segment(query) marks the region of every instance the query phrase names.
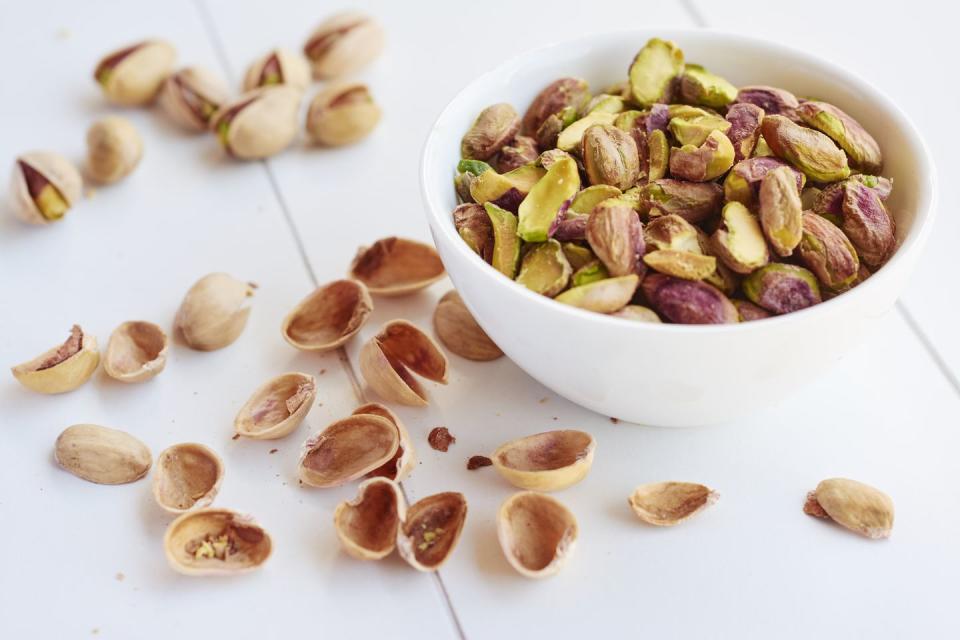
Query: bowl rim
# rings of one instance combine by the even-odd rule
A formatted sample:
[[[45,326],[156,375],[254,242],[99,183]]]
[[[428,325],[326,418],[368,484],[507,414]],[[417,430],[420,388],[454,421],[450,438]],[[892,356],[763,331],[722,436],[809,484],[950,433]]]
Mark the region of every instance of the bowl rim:
[[[785,328],[824,313],[841,313],[844,308],[854,304],[895,277],[896,265],[907,267],[908,256],[923,249],[936,218],[938,199],[938,182],[935,164],[929,147],[913,121],[890,96],[852,71],[822,56],[760,37],[717,28],[689,28],[664,26],[639,29],[622,29],[593,33],[572,39],[555,41],[510,57],[467,83],[450,99],[435,119],[422,147],[420,167],[420,184],[422,197],[431,229],[438,227],[454,247],[495,286],[512,287],[515,293],[530,300],[532,304],[547,305],[555,312],[591,320],[613,328],[633,326],[635,331],[667,332],[729,332]],[[706,35],[767,48],[783,55],[805,59],[828,70],[840,79],[865,94],[869,103],[875,104],[887,113],[915,144],[921,163],[917,170],[926,172],[926,179],[921,179],[914,225],[888,261],[861,284],[830,299],[798,311],[753,321],[721,324],[686,324],[637,322],[564,304],[530,290],[496,271],[460,239],[452,224],[445,224],[443,218],[452,212],[445,211],[428,185],[430,167],[435,164],[436,147],[442,136],[445,121],[449,119],[464,95],[480,82],[509,72],[532,57],[543,56],[556,49],[585,44],[602,38],[631,36],[639,38],[662,37],[665,32],[672,39],[680,40],[687,36],[699,37]]]

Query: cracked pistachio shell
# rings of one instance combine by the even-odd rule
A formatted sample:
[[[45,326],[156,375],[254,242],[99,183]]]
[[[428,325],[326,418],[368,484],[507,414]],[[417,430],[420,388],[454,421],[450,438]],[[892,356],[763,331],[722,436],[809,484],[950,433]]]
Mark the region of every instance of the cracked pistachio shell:
[[[502,147],[492,160],[498,172],[505,173],[529,164],[536,163],[540,155],[536,140],[527,136],[517,135],[512,141]]]
[[[476,361],[490,361],[500,357],[504,354],[482,329],[467,309],[460,296],[456,291],[450,290],[438,302],[433,317],[435,333],[446,348],[461,357]]]
[[[220,108],[230,100],[230,93],[226,85],[216,74],[202,67],[186,67],[169,76],[164,82],[159,98],[160,106],[173,121],[186,129],[198,132],[208,131],[213,117]]]
[[[444,492],[425,497],[407,508],[401,510],[401,524],[397,533],[396,546],[399,553],[406,562],[419,571],[428,572],[436,571],[447,561],[455,549],[460,537],[467,515],[467,501],[463,494],[456,492]]]
[[[797,106],[796,113],[803,122],[827,135],[845,151],[853,167],[868,173],[879,173],[882,168],[882,153],[876,141],[856,120],[840,109],[828,103],[815,101],[807,101]]]
[[[375,102],[366,85],[355,83],[336,83],[328,86],[319,92],[312,100],[308,109],[306,119],[306,130],[313,141],[323,146],[341,146],[355,143],[368,136],[378,124],[381,117],[381,109]]]
[[[268,533],[250,517],[229,509],[211,507],[185,513],[176,518],[167,528],[163,543],[166,557],[171,567],[179,573],[192,576],[213,575],[231,575],[249,572],[263,565],[272,554],[272,540]],[[223,558],[215,555],[218,543],[226,542],[228,548]]]
[[[585,247],[573,242],[563,242],[562,247],[565,255],[572,268],[576,270],[591,262],[596,260],[596,257],[589,248]]]
[[[802,214],[802,240],[799,246],[799,256],[805,266],[815,273],[821,284],[829,290],[836,291],[846,289],[857,277],[860,266],[856,251],[847,237],[839,228],[817,214],[806,212]]]
[[[355,280],[344,279],[334,281],[317,288],[305,298],[285,317],[281,329],[284,338],[291,346],[304,351],[325,352],[338,348],[350,340],[366,322],[373,309],[373,303],[365,285]]]
[[[362,13],[354,11],[346,11],[330,16],[317,27],[305,43],[303,50],[312,67],[314,77],[318,79],[328,79],[354,73],[377,58],[382,51],[385,43],[385,34],[381,25],[374,19]]]
[[[131,483],[147,475],[152,463],[152,456],[148,447],[138,439],[126,432],[92,424],[79,424],[68,427],[60,434],[56,441],[54,455],[57,462],[63,469],[80,478],[94,483],[111,485]]]
[[[710,181],[726,173],[733,166],[734,150],[732,144],[727,136],[719,130],[711,131],[706,139],[699,147],[688,145],[671,149],[669,165],[671,175],[683,179],[698,182]]]
[[[818,131],[801,126],[781,115],[766,115],[761,122],[761,131],[765,141],[776,156],[785,160],[805,174],[810,179],[819,182],[831,182],[847,178],[850,173],[846,156],[829,137]]]
[[[573,199],[569,207],[569,211],[581,214],[590,214],[596,206],[605,200],[623,195],[621,190],[616,187],[605,184],[599,184],[587,187],[579,192]]]
[[[842,221],[841,228],[857,250],[862,260],[867,266],[877,268],[887,261],[896,247],[896,228],[894,219],[889,213],[875,190],[857,181],[848,181],[844,188],[842,204]]]
[[[489,106],[483,110],[463,137],[461,143],[461,155],[465,159],[489,160],[503,147],[514,139],[520,129],[520,118],[517,112],[509,103],[499,103]]]
[[[609,314],[612,316],[639,322],[658,323],[662,322],[658,315],[652,309],[639,305],[628,305],[619,311]]]
[[[583,135],[581,157],[591,185],[609,185],[622,189],[628,189],[636,183],[640,174],[640,163],[636,143],[631,135],[611,125],[596,125],[589,128]]]
[[[802,235],[802,204],[793,172],[787,167],[778,167],[769,171],[763,178],[759,192],[759,219],[765,236],[776,254],[783,257],[790,256],[800,242]]]
[[[621,309],[630,302],[639,283],[639,276],[635,274],[603,279],[572,287],[555,298],[558,302],[576,307],[601,313],[612,313]]]
[[[434,248],[427,244],[399,237],[390,237],[377,240],[371,247],[360,247],[350,268],[350,277],[366,285],[371,294],[388,297],[407,295],[425,288],[444,277],[445,271],[439,256]]]
[[[458,205],[453,212],[453,219],[456,230],[465,243],[488,264],[492,262],[494,246],[494,237],[492,224],[484,206],[472,202]]]
[[[666,249],[656,249],[644,255],[643,260],[646,265],[658,272],[666,275],[689,280],[702,280],[708,277],[716,271],[716,257],[686,250]]]
[[[694,483],[669,481],[645,484],[637,487],[628,500],[631,509],[644,522],[658,526],[674,526],[690,518],[708,506],[716,502],[719,494],[704,485]]]
[[[657,129],[647,135],[647,167],[648,181],[655,182],[663,178],[666,174],[669,167],[670,151],[670,145],[664,130]]]
[[[159,40],[148,40],[114,51],[99,61],[94,72],[94,79],[99,83],[104,94],[109,101],[122,106],[136,106],[148,104],[153,101],[165,79],[172,73],[177,53],[169,43]]]
[[[522,575],[529,578],[543,578],[555,575],[560,571],[573,552],[578,535],[578,525],[575,517],[569,509],[553,497],[532,491],[517,492],[503,502],[497,516],[497,531],[499,543],[509,564]]]
[[[213,273],[205,276],[196,282],[186,294],[177,312],[175,319],[175,329],[179,331],[190,348],[203,351],[212,351],[228,346],[236,340],[243,331],[250,313],[249,302],[254,293],[256,285],[238,280],[227,274],[221,273]]]
[[[587,130],[596,125],[611,125],[615,122],[617,115],[603,112],[593,112],[575,121],[571,124],[563,129],[558,136],[556,146],[563,151],[575,153],[580,153],[582,149],[584,135]]]
[[[492,456],[494,466],[504,479],[518,488],[539,491],[557,491],[578,483],[586,477],[592,465],[596,447],[595,439],[588,433],[576,430],[554,430],[515,439],[500,446]]]
[[[649,213],[655,208],[665,215],[675,214],[693,224],[704,221],[719,210],[723,202],[723,189],[717,184],[710,182],[700,183],[669,179],[661,179],[644,184],[638,191],[640,209],[641,213]]]
[[[648,302],[660,317],[671,323],[686,324],[710,324],[733,323],[738,321],[737,310],[726,296],[716,288],[703,282],[672,277],[652,272],[642,281],[641,288]]]
[[[241,159],[261,159],[277,154],[288,146],[295,138],[297,131],[297,120],[302,94],[301,90],[285,85],[276,85],[255,90],[244,94],[232,102],[222,106],[212,119],[211,125],[224,149],[233,157]]]
[[[403,509],[404,499],[399,486],[391,480],[377,477],[366,480],[359,485],[356,496],[353,500],[341,502],[334,511],[334,527],[342,547],[347,554],[360,560],[380,560],[391,554],[396,546],[396,539],[400,524],[400,513]]]
[[[167,448],[158,456],[152,482],[152,493],[158,505],[169,513],[181,513],[202,508],[211,504],[218,493],[223,479],[224,467],[222,460],[212,449],[200,443],[180,443]]]
[[[447,384],[447,358],[432,339],[407,320],[394,320],[385,324],[382,329],[363,346],[359,360],[361,372],[370,387],[386,400],[412,406],[424,406],[428,404],[426,393],[412,373],[441,384]]]
[[[708,71],[701,66],[687,63],[680,78],[679,90],[680,98],[685,102],[715,108],[720,108],[728,105],[736,99],[738,92],[737,88],[725,79]]]
[[[237,435],[251,439],[266,440],[282,438],[295,431],[312,408],[316,399],[317,389],[313,376],[298,372],[290,372],[272,378],[259,387],[241,408],[234,420],[234,428]]]
[[[736,201],[748,207],[754,207],[757,203],[761,184],[763,179],[768,172],[779,167],[788,167],[796,179],[798,191],[802,189],[806,181],[805,175],[777,158],[764,156],[745,159],[735,164],[724,180],[724,196],[727,201]]]
[[[520,243],[517,233],[518,223],[517,216],[494,204],[487,202],[484,207],[492,226],[493,234],[492,267],[512,280],[514,280],[518,267]]]
[[[55,394],[71,391],[85,383],[92,375],[98,366],[100,358],[95,337],[85,334],[79,325],[73,325],[70,335],[61,345],[51,348],[36,358],[12,367],[11,371],[16,379],[24,386],[38,393]]]
[[[713,131],[718,131],[725,134],[732,128],[732,124],[721,116],[704,111],[700,113],[685,114],[681,116],[672,117],[669,122],[668,129],[680,144],[697,146],[702,145]]]
[[[82,177],[74,165],[59,154],[48,152],[37,151],[26,153],[16,158],[11,174],[10,187],[11,204],[16,215],[25,222],[33,224],[47,224],[61,219],[80,198],[82,193]]]
[[[724,118],[732,125],[726,133],[734,146],[736,163],[752,156],[760,136],[760,125],[765,114],[762,108],[749,103],[738,103],[730,106]]]
[[[644,227],[644,234],[645,242],[655,250],[664,250],[668,249],[686,251],[697,253],[703,253],[699,241],[697,228],[675,213],[652,218]]]
[[[470,194],[474,202],[481,204],[491,202],[503,208],[516,213],[522,201],[546,173],[546,169],[532,165],[525,165],[504,174],[499,174],[492,169],[481,173],[470,183]]]
[[[832,478],[820,482],[814,491],[809,493],[803,511],[812,516],[831,519],[847,529],[873,539],[882,539],[890,536],[894,522],[894,505],[892,499],[880,490],[860,482],[843,478]]]
[[[591,249],[613,277],[638,273],[638,261],[645,251],[645,246],[642,225],[636,212],[627,205],[613,201],[596,205],[589,217],[586,227],[586,237]]]
[[[574,114],[589,98],[589,88],[586,81],[576,78],[561,78],[548,85],[536,96],[524,114],[521,125],[521,132],[525,135],[536,136],[539,129],[549,117],[562,111],[567,108],[571,108]]]
[[[153,378],[164,370],[166,364],[169,340],[165,332],[156,324],[144,321],[128,321],[116,328],[109,338],[103,361],[104,370],[111,378],[128,383],[140,382]]]
[[[800,310],[821,302],[821,297],[818,282],[813,273],[796,265],[777,263],[772,263],[756,270],[744,279],[742,283],[743,292],[750,301],[775,314],[783,314]]]
[[[370,413],[349,416],[336,421],[305,442],[298,465],[298,475],[302,483],[313,487],[326,488],[339,486],[362,477],[382,467],[394,458],[399,448],[400,438],[397,426],[386,417]]]
[[[367,473],[364,477],[371,478],[377,477],[400,482],[409,475],[417,461],[417,457],[414,449],[412,440],[405,426],[396,414],[384,405],[375,402],[361,405],[353,411],[351,415],[374,415],[384,418],[394,425],[398,433],[398,447],[394,456],[378,467]]]
[[[771,313],[760,307],[748,301],[735,299],[732,302],[738,311],[741,322],[754,321],[764,319],[770,317]]]
[[[535,246],[524,255],[516,281],[520,284],[535,292],[548,297],[554,297],[566,288],[572,273],[572,268],[566,258],[559,242],[553,239],[548,240]]]
[[[748,209],[738,202],[729,202],[723,209],[719,226],[711,238],[711,248],[729,269],[741,274],[747,274],[767,264],[770,258],[764,234],[759,221]]]
[[[143,154],[143,142],[135,127],[127,119],[117,116],[109,116],[94,123],[87,131],[87,174],[96,181],[105,184],[113,183],[130,174],[138,164]]]
[[[594,259],[577,268],[571,276],[571,286],[576,288],[610,278],[610,275],[605,266],[598,259]]]
[[[630,97],[641,106],[648,107],[655,103],[665,101],[669,98],[670,88],[673,81],[684,70],[684,57],[682,51],[675,43],[652,37],[637,54],[629,69]]]
[[[768,115],[782,115],[792,119],[796,117],[795,110],[799,105],[798,98],[788,91],[770,86],[755,85],[740,88],[737,95],[735,102],[739,104],[747,103],[759,107]]]
[[[580,187],[580,177],[576,162],[571,159],[562,159],[554,164],[533,187],[520,204],[518,211],[518,221],[517,234],[524,242],[542,242],[546,240],[551,225],[557,217],[562,205],[576,195]]]
[[[310,85],[311,79],[310,67],[307,61],[302,55],[283,48],[275,48],[254,61],[248,68],[244,77],[243,86],[243,91],[250,91],[258,88],[277,85],[287,85],[303,91]]]

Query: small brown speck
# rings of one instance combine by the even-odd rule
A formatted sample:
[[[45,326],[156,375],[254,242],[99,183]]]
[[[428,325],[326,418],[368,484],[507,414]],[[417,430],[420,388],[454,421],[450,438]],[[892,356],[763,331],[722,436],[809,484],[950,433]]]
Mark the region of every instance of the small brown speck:
[[[541,404],[548,402],[549,398],[550,397],[544,397],[537,401]]]
[[[234,434],[231,439],[233,440],[237,440],[240,438],[240,434]]]
[[[618,419],[614,417],[610,417],[609,419],[611,423],[615,424],[619,424],[619,419]]]
[[[125,577],[124,573],[120,572],[117,572],[115,576],[116,581],[122,581],[126,578]]]
[[[452,435],[446,427],[436,427],[431,430],[428,436],[428,442],[433,449],[443,452],[447,452],[450,446],[456,442],[456,438]]]
[[[556,417],[555,415],[552,419],[553,421],[557,421],[558,419],[557,415]]]
[[[325,368],[320,370],[318,375],[323,375],[325,374],[327,370]]]
[[[470,456],[467,462],[466,470],[474,470],[493,465],[492,460],[488,457],[480,455]]]
[[[273,454],[279,451],[278,450],[277,448],[276,448],[269,450],[269,454]]]

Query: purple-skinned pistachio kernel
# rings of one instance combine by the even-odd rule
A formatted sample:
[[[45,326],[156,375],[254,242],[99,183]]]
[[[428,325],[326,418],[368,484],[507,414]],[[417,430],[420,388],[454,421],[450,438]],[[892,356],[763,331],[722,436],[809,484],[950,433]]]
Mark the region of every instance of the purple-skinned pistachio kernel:
[[[741,87],[734,102],[738,104],[748,103],[758,106],[768,115],[780,114],[793,119],[797,117],[795,111],[800,104],[795,95],[788,91],[774,87],[759,85]]]
[[[839,226],[843,213],[842,208],[846,184],[851,181],[857,182],[873,190],[881,201],[885,201],[892,191],[893,185],[892,179],[878,176],[855,174],[846,181],[830,184],[817,195],[812,208],[813,212],[830,220]]]
[[[675,214],[693,224],[701,222],[717,212],[723,203],[723,189],[717,183],[707,182],[701,183],[670,179],[660,179],[641,186],[638,191],[638,205],[641,213],[647,214],[656,207],[663,215]]]
[[[483,206],[475,203],[465,203],[456,207],[453,212],[453,216],[455,227],[461,237],[472,250],[488,263],[492,262],[494,243],[494,237],[492,223]]]
[[[464,159],[486,160],[492,157],[505,145],[512,141],[521,126],[519,116],[513,107],[505,102],[486,107],[479,115],[462,139],[461,146],[461,154]]]
[[[577,214],[569,210],[574,198],[570,198],[560,206],[557,216],[551,224],[548,230],[548,238],[552,238],[562,242],[581,240],[586,238],[586,231],[587,221],[589,217],[587,214]]]
[[[644,124],[647,134],[651,133],[655,130],[660,130],[666,132],[670,121],[669,106],[665,104],[658,103],[652,105],[648,114],[644,118]]]
[[[882,167],[882,153],[876,140],[852,117],[832,104],[816,101],[805,101],[795,111],[803,123],[820,131],[832,139],[844,150],[851,161],[851,165],[857,169],[871,173],[878,173]]]
[[[612,277],[622,276],[643,271],[638,263],[645,250],[645,244],[642,227],[638,214],[628,205],[610,201],[596,205],[589,216],[586,227],[586,238],[593,252],[603,264]]]
[[[730,106],[725,117],[731,124],[731,128],[727,131],[727,135],[734,146],[735,156],[734,162],[738,162],[751,157],[756,146],[760,133],[760,124],[765,114],[763,109],[751,103],[739,103]]]
[[[770,312],[748,301],[736,299],[733,299],[732,302],[736,308],[739,314],[740,321],[745,322],[761,320],[771,316]]]
[[[816,130],[800,125],[781,115],[766,115],[761,123],[761,134],[772,152],[778,157],[785,160],[805,174],[810,179],[819,182],[831,182],[846,179],[850,174],[847,156],[830,137]]]
[[[850,180],[855,180],[874,190],[877,195],[882,201],[886,201],[893,189],[893,179],[881,176],[862,174],[856,174],[851,176]]]
[[[784,314],[800,310],[821,302],[822,299],[816,277],[808,270],[795,265],[780,263],[771,263],[753,272],[742,281],[742,290],[750,301],[775,314]]]
[[[576,78],[562,78],[555,81],[543,89],[536,97],[524,115],[521,124],[521,133],[533,137],[546,119],[567,107],[578,109],[589,99],[588,84],[583,80]]]
[[[686,145],[671,150],[669,165],[671,175],[691,181],[700,182],[710,181],[726,173],[733,166],[734,154],[733,145],[724,133],[714,129],[700,146]]]
[[[641,283],[641,288],[648,302],[661,318],[673,323],[684,324],[712,324],[735,323],[739,321],[739,315],[735,306],[724,294],[714,287],[699,281],[687,280],[650,272]]]
[[[849,181],[845,183],[842,207],[842,229],[857,250],[863,262],[874,268],[881,266],[891,255],[895,247],[895,222],[874,190],[856,181]]]
[[[754,205],[758,197],[761,184],[763,179],[769,171],[781,167],[789,167],[797,179],[798,190],[802,190],[806,180],[803,173],[789,166],[786,162],[770,156],[763,156],[745,159],[735,164],[724,180],[724,197],[729,201],[737,201],[749,207]]]
[[[493,160],[494,167],[497,172],[503,174],[527,164],[534,162],[539,156],[539,150],[536,142],[532,137],[518,135],[508,144],[500,148]]]
[[[815,213],[805,212],[802,219],[803,230],[802,239],[798,248],[799,257],[805,266],[813,271],[826,289],[836,291],[847,289],[857,276],[860,266],[856,251],[850,241],[842,231],[832,223]]]

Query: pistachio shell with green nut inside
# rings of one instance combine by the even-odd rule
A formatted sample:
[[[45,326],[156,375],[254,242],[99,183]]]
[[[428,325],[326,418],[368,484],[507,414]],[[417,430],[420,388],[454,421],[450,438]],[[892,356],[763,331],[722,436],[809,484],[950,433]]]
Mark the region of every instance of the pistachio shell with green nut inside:
[[[670,171],[673,176],[691,181],[700,182],[710,181],[722,175],[732,167],[734,156],[733,146],[728,137],[718,130],[714,130],[708,136],[703,144],[698,147],[690,145],[672,149],[670,155]]]
[[[633,296],[639,283],[639,276],[634,274],[604,279],[571,288],[557,296],[555,300],[559,302],[580,308],[601,313],[610,313],[620,310],[628,304]]]
[[[277,48],[272,50],[255,60],[248,68],[244,78],[243,87],[244,91],[249,91],[260,87],[278,85],[282,84],[305,90],[311,82],[311,71],[307,60],[300,54],[281,48]]]
[[[173,70],[176,57],[176,52],[170,44],[161,40],[146,40],[110,53],[99,61],[94,72],[94,78],[100,84],[104,94],[110,102],[123,106],[137,106],[149,104],[157,95],[163,82]]]
[[[593,125],[583,134],[581,155],[586,173],[592,185],[610,185],[622,190],[632,187],[638,180],[640,173],[640,164],[637,146],[633,137],[612,125]]]
[[[314,77],[318,79],[326,79],[346,75],[357,71],[374,60],[383,50],[385,39],[383,27],[373,18],[357,11],[345,11],[333,15],[322,22],[309,37],[303,48],[303,52],[311,64]]]
[[[736,309],[726,295],[714,287],[703,282],[677,278],[656,273],[650,273],[643,281],[641,288],[648,302],[660,317],[672,323],[685,324],[721,324],[738,322],[739,317]]]
[[[521,132],[525,135],[534,136],[543,123],[551,116],[560,112],[568,107],[572,107],[575,113],[589,98],[589,88],[587,82],[580,78],[560,78],[544,88],[534,99],[523,116],[521,127]]]
[[[668,128],[678,142],[682,145],[688,145],[699,146],[706,141],[711,132],[716,131],[726,134],[732,127],[732,123],[718,115],[707,112],[700,114],[695,114],[685,117],[672,117],[669,122]]]
[[[775,314],[784,314],[800,310],[821,302],[820,290],[816,277],[808,270],[795,265],[779,263],[771,263],[751,273],[742,283],[743,292],[750,301]]]
[[[759,194],[759,218],[765,236],[776,254],[783,257],[789,256],[800,242],[802,234],[802,206],[793,172],[787,167],[779,167],[771,170],[763,177]]]
[[[491,264],[495,269],[511,279],[515,278],[519,256],[520,241],[517,235],[518,220],[514,214],[492,203],[485,203],[484,207],[492,225],[494,242],[493,247]]]
[[[724,198],[729,201],[737,201],[748,207],[752,207],[756,205],[762,180],[769,171],[781,167],[789,167],[797,182],[797,190],[802,189],[806,181],[805,175],[778,158],[770,157],[753,157],[736,163],[726,177],[723,184]]]
[[[473,203],[463,203],[453,210],[454,225],[459,235],[475,253],[488,263],[492,261],[494,246],[494,237],[492,224],[484,206]]]
[[[522,166],[536,162],[540,154],[536,140],[527,136],[517,135],[513,141],[501,147],[498,153],[491,159],[497,171],[501,173],[509,172]]]
[[[527,242],[541,242],[547,239],[549,229],[564,202],[574,197],[579,190],[580,182],[579,172],[575,161],[571,159],[563,159],[554,164],[534,186],[520,204],[518,211],[519,222],[517,232],[521,239]]]
[[[850,173],[846,155],[829,137],[818,131],[801,126],[781,115],[766,115],[761,123],[761,132],[766,142],[776,156],[785,160],[805,174],[810,179],[819,182],[831,182],[847,178]]]
[[[58,154],[50,152],[36,151],[23,154],[16,158],[11,175],[9,192],[12,206],[17,217],[27,223],[39,225],[47,224],[60,220],[81,197],[82,193],[83,181],[79,171],[70,161]]]
[[[335,83],[327,86],[312,99],[306,117],[306,130],[314,142],[326,146],[340,146],[354,143],[366,137],[375,129],[381,118],[381,110],[374,100],[367,86],[359,83]]]
[[[242,159],[260,159],[277,154],[293,141],[297,132],[297,118],[302,95],[300,90],[284,85],[260,88],[245,94],[230,104],[224,105],[214,117],[211,124],[223,146],[231,156]]]
[[[571,278],[571,287],[578,287],[610,278],[610,275],[603,263],[596,259],[594,259],[589,262],[584,264],[575,270]]]
[[[597,204],[589,217],[586,228],[586,238],[592,250],[612,276],[623,276],[638,272],[638,261],[645,249],[642,227],[638,215],[630,206],[614,201]]]
[[[736,99],[738,92],[737,88],[725,79],[708,71],[699,65],[687,63],[681,76],[679,88],[680,98],[687,103],[717,108],[724,107]]]
[[[221,107],[229,101],[230,93],[226,86],[217,75],[202,67],[186,67],[169,76],[164,82],[158,102],[170,119],[186,129],[196,132],[208,131],[212,118]]]
[[[544,242],[535,246],[524,255],[516,281],[535,292],[548,297],[553,297],[565,289],[572,273],[572,268],[566,258],[559,242],[551,238]]]
[[[765,114],[762,108],[749,103],[732,104],[728,109],[725,118],[731,125],[730,129],[726,132],[734,147],[736,163],[752,156],[760,136],[760,124]]]
[[[670,179],[661,179],[644,184],[638,191],[639,205],[641,213],[648,213],[654,208],[658,209],[663,215],[676,214],[691,223],[696,224],[706,219],[718,211],[723,201],[723,190],[718,184],[710,182],[701,183]]]
[[[670,145],[664,130],[657,129],[647,135],[647,168],[648,180],[652,182],[662,179],[666,174],[669,166],[670,152]]]
[[[584,135],[587,130],[595,125],[614,125],[617,115],[603,112],[593,112],[575,121],[560,132],[557,139],[556,147],[567,152],[580,153]]]
[[[684,69],[684,59],[683,52],[675,43],[657,38],[651,38],[637,54],[629,69],[630,97],[636,102],[645,107],[665,100],[668,96],[671,83]]]
[[[802,240],[799,245],[799,256],[805,266],[816,274],[820,282],[825,288],[835,291],[845,289],[856,279],[859,271],[859,261],[856,251],[848,238],[839,228],[819,215],[806,211],[802,216]]]
[[[660,273],[689,280],[702,280],[712,274],[716,268],[716,258],[691,251],[672,249],[658,249],[644,255],[643,260],[646,265]]]
[[[845,184],[842,205],[842,229],[857,250],[863,262],[870,267],[879,267],[891,256],[896,244],[896,227],[894,219],[889,213],[875,190],[857,181],[849,181]]]
[[[796,113],[803,122],[827,135],[845,151],[853,167],[866,173],[879,173],[882,168],[882,154],[878,143],[856,120],[840,109],[829,103],[814,101],[807,101],[797,106]]]
[[[462,139],[461,144],[461,154],[464,159],[471,159],[486,160],[492,157],[505,145],[514,139],[520,128],[520,118],[516,111],[509,103],[498,103],[485,108],[479,115]]]

